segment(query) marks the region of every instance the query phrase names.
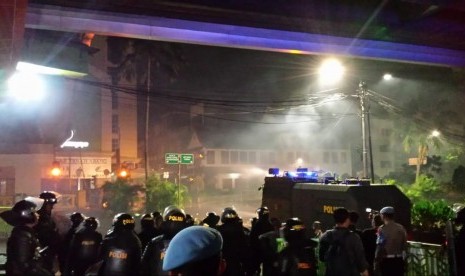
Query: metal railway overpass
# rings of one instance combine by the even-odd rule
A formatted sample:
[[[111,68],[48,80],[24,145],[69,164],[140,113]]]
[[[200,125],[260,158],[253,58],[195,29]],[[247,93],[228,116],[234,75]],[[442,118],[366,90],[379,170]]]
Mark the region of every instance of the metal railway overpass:
[[[112,4],[108,1],[86,1],[78,5],[76,1],[36,0],[30,2],[27,9],[25,24],[26,28],[82,33],[89,32],[99,35],[118,36],[154,40],[283,52],[301,54],[335,55],[408,62],[456,67],[465,67],[465,44],[458,39],[465,38],[465,6],[457,1],[396,1],[410,8],[407,16],[390,7],[389,1],[372,1],[379,2],[376,6],[362,6],[359,1],[321,1],[329,4],[320,12],[329,14],[328,9],[334,10],[335,17],[323,18],[316,15],[325,6],[315,6],[309,7],[301,1],[289,1],[295,4],[286,12],[278,11],[287,5],[279,0],[273,7],[262,4],[269,9],[245,6],[246,1],[238,1],[244,5],[216,7],[208,1],[170,1],[171,6],[161,1],[156,1],[151,5],[142,1],[116,1],[119,5]],[[300,3],[302,9],[315,10],[313,17],[298,13]],[[390,28],[391,32],[381,36],[378,32]],[[68,2],[67,6],[57,5]],[[413,2],[422,4],[413,6]],[[260,1],[247,1],[256,3]]]

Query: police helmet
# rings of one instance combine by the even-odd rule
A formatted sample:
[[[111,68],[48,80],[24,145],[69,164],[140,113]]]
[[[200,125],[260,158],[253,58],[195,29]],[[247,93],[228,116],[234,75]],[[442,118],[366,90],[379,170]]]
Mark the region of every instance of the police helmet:
[[[182,222],[186,220],[186,215],[184,210],[174,205],[169,205],[171,206],[166,207],[163,213],[163,217],[164,221],[169,221]]]
[[[35,214],[37,211],[42,205],[38,204],[32,200],[31,200],[27,198],[18,202],[13,206],[12,211],[16,216],[18,225],[19,224],[27,224],[36,222],[37,218]]]
[[[284,223],[283,230],[284,237],[287,241],[292,240],[303,238],[305,236],[305,232],[306,228],[304,224],[299,218],[295,217],[289,219]]]
[[[178,233],[178,232],[187,227],[186,216],[184,210],[174,205],[173,205],[166,207],[163,213],[163,218],[164,220],[162,224],[162,229],[163,233],[167,238],[171,238]]]
[[[46,203],[53,204],[57,203],[57,196],[55,192],[51,191],[43,191],[39,196],[39,198],[44,199],[45,204]]]
[[[73,225],[73,226],[77,226],[83,222],[85,218],[80,212],[74,212],[70,215],[70,219]]]
[[[269,211],[268,207],[264,206],[259,208],[258,208],[256,212],[260,220],[260,218],[268,218],[269,216]]]
[[[240,219],[236,211],[233,207],[228,207],[224,209],[221,216],[221,222],[224,223],[235,222],[239,222]]]
[[[83,227],[89,229],[96,230],[99,224],[98,220],[94,217],[87,217],[89,218],[85,218],[83,226],[85,226]]]
[[[133,217],[129,214],[125,213],[120,213],[116,215],[115,214],[112,225],[116,231],[119,230],[133,230],[135,227],[135,221]]]
[[[140,220],[141,226],[143,228],[153,228],[154,226],[154,216],[153,218],[152,214],[148,213],[143,215]]]

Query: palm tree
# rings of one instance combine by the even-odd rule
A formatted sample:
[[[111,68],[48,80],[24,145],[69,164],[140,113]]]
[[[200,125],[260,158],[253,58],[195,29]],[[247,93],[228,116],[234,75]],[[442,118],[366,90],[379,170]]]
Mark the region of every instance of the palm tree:
[[[419,178],[420,174],[421,166],[426,160],[431,146],[435,149],[439,149],[442,143],[438,135],[433,135],[433,133],[426,133],[421,131],[412,126],[411,125],[403,140],[403,145],[406,152],[410,152],[413,147],[417,149],[416,174],[415,181],[417,182]]]

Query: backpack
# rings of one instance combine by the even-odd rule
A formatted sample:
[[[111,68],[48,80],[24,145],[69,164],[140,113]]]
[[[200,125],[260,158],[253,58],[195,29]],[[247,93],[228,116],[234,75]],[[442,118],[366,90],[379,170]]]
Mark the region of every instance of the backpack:
[[[350,231],[345,231],[342,235],[342,237],[334,238],[334,232],[337,230],[331,230],[329,238],[330,243],[328,248],[324,256],[324,261],[326,265],[326,275],[328,276],[332,275],[336,276],[351,275],[359,275],[353,262],[352,258],[347,250],[345,245],[347,239],[351,233]]]

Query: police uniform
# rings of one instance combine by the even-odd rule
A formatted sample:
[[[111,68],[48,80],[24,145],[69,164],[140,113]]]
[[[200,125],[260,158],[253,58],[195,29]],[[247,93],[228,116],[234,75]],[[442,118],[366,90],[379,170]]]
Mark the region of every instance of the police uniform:
[[[37,204],[29,200],[21,200],[15,204],[12,210],[4,211],[0,215],[6,222],[14,227],[7,242],[7,250],[6,275],[25,275],[48,276],[52,274],[40,265],[39,242],[35,232],[31,225],[37,222],[36,209],[40,208]]]
[[[85,219],[83,228],[76,232],[70,244],[70,250],[67,262],[68,272],[71,275],[84,275],[85,272],[90,266],[98,261],[98,254],[102,240],[102,235],[96,231],[98,224],[95,218],[91,217]]]
[[[394,208],[389,206],[383,208],[380,212],[382,216],[391,216],[391,218],[386,221],[385,219],[385,224],[379,227],[377,241],[377,246],[375,256],[375,270],[380,272],[382,276],[395,276],[404,275],[405,271],[404,255],[406,250],[407,242],[407,237],[405,228],[391,219],[394,214]]]
[[[258,207],[257,211],[258,218],[256,222],[252,226],[249,237],[250,241],[250,250],[251,255],[250,258],[250,265],[248,269],[250,275],[256,273],[260,274],[260,265],[263,261],[263,253],[261,249],[260,241],[259,240],[259,236],[265,233],[272,231],[274,229],[269,219],[269,210],[266,206],[259,208]]]
[[[113,221],[113,230],[110,235],[107,235],[102,242],[100,258],[104,261],[99,271],[99,275],[138,275],[141,255],[141,244],[139,239],[134,232],[135,221],[131,215],[122,213],[116,215]]]
[[[236,211],[231,207],[225,208],[221,216],[221,225],[216,228],[220,232],[223,239],[223,248],[222,252],[227,264],[225,274],[223,275],[240,276],[245,274],[245,265],[247,260],[248,242],[248,238],[245,233],[239,217]]]
[[[55,221],[53,220],[51,211],[53,207],[57,202],[57,198],[55,193],[50,191],[45,191],[40,194],[38,198],[44,199],[44,204],[41,209],[37,212],[39,215],[39,219],[37,224],[35,227],[41,248],[45,249],[42,254],[43,264],[44,268],[48,269],[49,271],[53,272],[54,268],[54,263],[58,253],[61,243],[61,237],[59,234]]]
[[[165,253],[173,237],[182,230],[187,227],[186,220],[186,216],[185,211],[173,205],[165,208],[163,215],[164,220],[161,227],[163,234],[152,239],[147,245],[143,253],[141,262],[140,271],[140,275],[170,275],[162,269]]]
[[[311,239],[307,239],[305,235],[306,228],[301,220],[297,218],[293,218],[287,220],[282,230],[282,235],[286,242],[286,245],[282,251],[278,255],[278,264],[277,275],[308,276],[317,276],[315,249],[318,244]]]

